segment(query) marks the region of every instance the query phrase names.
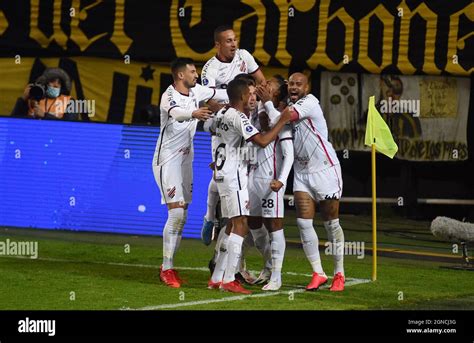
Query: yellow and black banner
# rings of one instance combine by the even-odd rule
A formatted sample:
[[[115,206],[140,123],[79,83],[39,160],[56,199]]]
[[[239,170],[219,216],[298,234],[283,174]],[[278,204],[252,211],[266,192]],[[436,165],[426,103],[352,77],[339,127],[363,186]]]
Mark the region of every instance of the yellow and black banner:
[[[128,57],[136,61],[169,63],[175,56],[190,57],[199,62],[204,62],[214,55],[213,29],[222,24],[232,25],[240,40],[240,46],[250,51],[264,65],[337,71],[403,74],[407,75],[416,73],[431,74],[469,75],[474,68],[474,3],[470,0],[443,1],[397,0],[374,1],[330,0],[141,0],[16,0],[0,2],[0,49],[2,58],[18,55],[23,57],[82,56],[123,59]]]
[[[162,94],[172,82],[169,64],[135,62],[125,63],[120,60],[89,57],[36,58],[26,57],[19,60],[8,58],[0,58],[0,114],[7,115],[11,113],[17,99],[21,96],[26,85],[41,75],[46,68],[55,67],[60,67],[70,76],[72,85],[71,94],[72,98],[93,101],[94,109],[94,115],[87,119],[94,121],[103,121],[119,123],[139,123],[145,121],[140,116],[150,104],[158,106]],[[263,70],[265,75],[269,77],[277,73],[286,78],[288,74],[288,68],[277,68],[267,67]]]
[[[95,100],[95,113],[89,120],[123,123],[140,123],[140,114],[148,105],[159,105],[160,96],[172,81],[169,71],[169,62],[176,57],[192,57],[200,66],[214,55],[213,31],[218,25],[231,24],[238,37],[240,47],[247,49],[256,57],[266,76],[278,73],[286,77],[290,71],[303,70],[310,75],[317,95],[320,71],[327,70],[348,73],[456,75],[465,76],[472,74],[474,63],[474,3],[470,0],[444,1],[403,1],[295,0],[224,0],[17,0],[0,2],[0,115],[9,115],[27,84],[37,79],[47,67],[62,67],[72,79],[72,98]]]

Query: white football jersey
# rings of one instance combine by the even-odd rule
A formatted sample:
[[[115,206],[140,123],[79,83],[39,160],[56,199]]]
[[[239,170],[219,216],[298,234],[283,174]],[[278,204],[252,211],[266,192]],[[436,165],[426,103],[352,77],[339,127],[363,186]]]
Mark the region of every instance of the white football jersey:
[[[237,75],[242,73],[251,74],[257,71],[259,67],[252,55],[246,49],[237,49],[234,57],[231,62],[223,62],[218,59],[217,56],[212,57],[203,67],[201,75],[202,85],[207,87],[218,88],[226,88],[228,83],[234,79]]]
[[[189,90],[189,95],[185,95],[178,92],[171,84],[162,96],[160,104],[161,126],[160,136],[157,142],[153,162],[154,165],[162,165],[168,163],[180,163],[192,162],[193,158],[193,139],[196,129],[198,120],[194,118],[183,121],[177,121],[169,114],[173,109],[178,107],[185,110],[193,111],[199,108],[199,102],[211,99],[215,95],[215,90],[196,84],[197,85]]]
[[[218,145],[215,154],[215,179],[219,192],[221,196],[229,194],[235,191],[247,189],[248,173],[249,148],[246,142],[259,132],[250,122],[246,115],[230,107],[225,107],[217,113],[216,120],[216,135]]]
[[[293,105],[293,109],[298,113],[299,119],[293,123],[294,151],[294,169],[295,173],[314,173],[340,163],[332,145],[328,140],[328,133],[327,124],[317,98],[313,94],[308,94],[299,100]]]
[[[280,174],[283,158],[280,142],[287,139],[292,139],[292,129],[290,125],[286,125],[279,134],[276,140],[272,142],[264,148],[261,147],[257,147],[257,155],[255,164],[251,163],[250,168],[250,172],[252,177],[267,179],[277,179]]]

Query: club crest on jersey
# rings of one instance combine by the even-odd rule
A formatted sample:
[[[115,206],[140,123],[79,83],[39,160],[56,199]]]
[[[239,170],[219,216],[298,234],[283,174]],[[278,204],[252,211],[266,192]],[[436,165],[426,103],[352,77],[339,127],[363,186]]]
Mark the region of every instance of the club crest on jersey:
[[[251,126],[247,126],[245,129],[246,131],[250,133],[251,132],[253,131],[253,127]]]
[[[174,198],[174,197],[176,194],[176,187],[171,187],[173,188],[168,188],[167,191],[167,193],[170,198]]]

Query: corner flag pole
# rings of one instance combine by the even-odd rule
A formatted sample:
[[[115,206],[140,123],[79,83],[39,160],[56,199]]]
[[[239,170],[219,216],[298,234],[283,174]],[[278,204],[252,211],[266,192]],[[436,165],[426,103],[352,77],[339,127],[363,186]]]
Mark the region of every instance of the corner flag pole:
[[[369,99],[367,121],[364,143],[367,146],[371,146],[372,198],[372,229],[373,255],[372,281],[377,280],[377,227],[376,204],[376,151],[378,151],[392,159],[398,151],[398,147],[394,140],[389,127],[378,111],[375,105],[375,96],[370,96]]]
[[[371,147],[372,184],[372,240],[373,242],[372,261],[373,266],[372,271],[372,281],[376,281],[377,277],[377,230],[376,225],[377,227],[376,204],[376,157],[375,136],[374,141]]]

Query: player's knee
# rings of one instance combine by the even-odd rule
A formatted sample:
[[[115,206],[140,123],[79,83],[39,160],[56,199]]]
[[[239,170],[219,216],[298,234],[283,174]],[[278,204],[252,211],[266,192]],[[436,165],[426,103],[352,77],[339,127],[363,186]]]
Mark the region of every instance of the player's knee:
[[[321,213],[321,214],[323,221],[328,221],[337,219],[339,216],[339,203],[336,201],[325,201],[320,203]]]
[[[324,226],[327,232],[329,240],[340,240],[344,238],[342,227],[341,228],[340,223],[338,217],[337,219],[327,220],[329,221],[324,221]]]
[[[283,221],[279,219],[273,219],[275,220],[271,220],[270,225],[271,232],[274,232],[283,229]]]
[[[313,219],[309,219],[297,218],[297,225],[299,229],[300,233],[300,237],[303,244],[309,244],[314,241],[317,236],[313,226]]]
[[[178,208],[174,208],[169,210],[168,213],[168,221],[169,221],[171,225],[169,226],[178,231],[182,231],[183,228],[187,218],[187,212],[188,211],[183,208],[179,207]]]

